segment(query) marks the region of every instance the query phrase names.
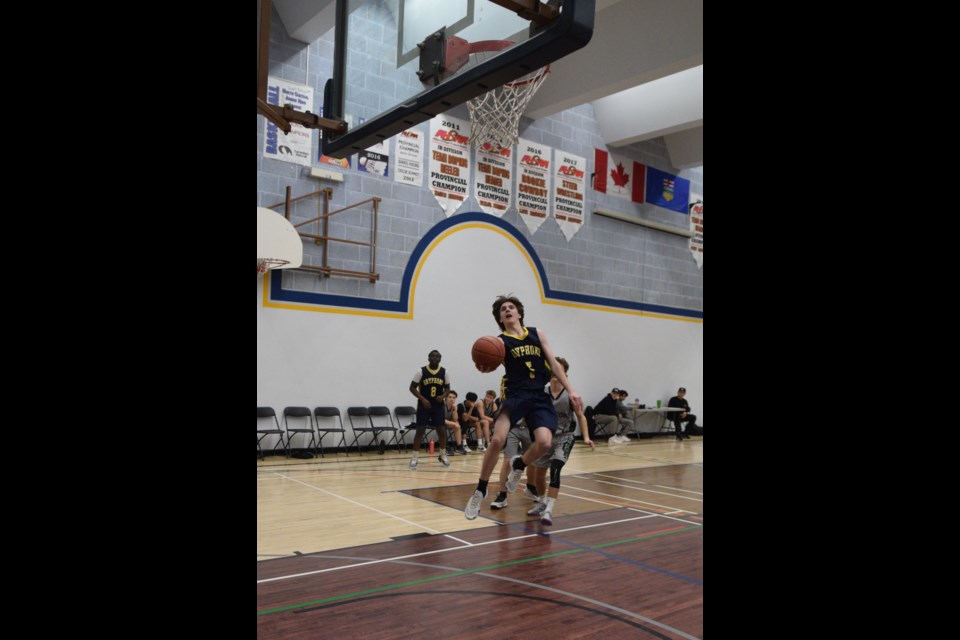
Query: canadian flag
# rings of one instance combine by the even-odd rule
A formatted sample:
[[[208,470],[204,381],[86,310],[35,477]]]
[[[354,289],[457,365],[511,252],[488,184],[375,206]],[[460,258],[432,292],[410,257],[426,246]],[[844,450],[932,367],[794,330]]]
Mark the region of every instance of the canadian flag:
[[[646,168],[643,164],[624,158],[616,156],[600,149],[595,149],[595,170],[593,186],[596,191],[613,195],[639,203],[645,202],[645,186]]]

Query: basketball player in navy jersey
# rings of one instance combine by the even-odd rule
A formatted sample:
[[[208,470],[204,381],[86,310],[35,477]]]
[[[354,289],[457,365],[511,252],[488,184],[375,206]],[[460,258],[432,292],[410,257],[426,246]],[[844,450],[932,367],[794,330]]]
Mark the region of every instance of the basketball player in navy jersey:
[[[409,464],[409,469],[416,470],[418,465],[419,449],[427,424],[434,427],[439,439],[439,452],[438,460],[446,467],[450,467],[446,455],[446,435],[444,399],[450,389],[450,382],[445,369],[440,367],[441,355],[436,349],[428,354],[428,366],[421,367],[415,374],[409,388],[411,393],[418,398],[416,418],[416,430],[413,445],[413,456]]]
[[[539,458],[550,449],[553,434],[557,427],[557,415],[551,396],[544,389],[553,374],[567,391],[571,408],[582,411],[582,398],[570,385],[562,367],[557,361],[543,331],[523,326],[524,307],[516,297],[499,296],[493,304],[492,314],[503,332],[499,337],[505,344],[504,364],[506,372],[501,385],[501,408],[495,422],[490,444],[485,453],[477,488],[468,502],[463,514],[469,521],[475,519],[486,496],[488,480],[497,462],[508,432],[520,419],[524,419],[531,435],[532,445],[520,456],[515,456],[510,460],[511,470],[506,482],[506,489],[509,494],[515,490],[526,466]],[[485,373],[494,370],[477,365],[477,369]]]

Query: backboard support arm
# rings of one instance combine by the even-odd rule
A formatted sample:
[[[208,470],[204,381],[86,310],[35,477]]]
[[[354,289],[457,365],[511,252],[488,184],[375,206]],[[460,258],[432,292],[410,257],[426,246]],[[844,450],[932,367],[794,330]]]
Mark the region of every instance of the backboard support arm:
[[[257,113],[262,115],[287,133],[291,131],[291,123],[295,122],[309,129],[320,129],[326,132],[338,134],[347,130],[347,121],[324,118],[310,112],[301,112],[286,105],[282,106],[270,105],[266,100],[266,94],[268,79],[270,19],[272,7],[272,0],[259,0],[260,8],[258,19],[257,102]]]
[[[492,3],[514,12],[520,17],[535,23],[539,26],[553,21],[559,13],[553,5],[542,3],[538,0],[490,0]]]

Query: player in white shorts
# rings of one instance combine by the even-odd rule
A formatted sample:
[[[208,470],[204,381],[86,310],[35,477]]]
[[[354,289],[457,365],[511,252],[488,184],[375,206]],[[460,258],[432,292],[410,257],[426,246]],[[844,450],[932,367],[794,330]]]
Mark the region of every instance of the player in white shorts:
[[[491,505],[491,509],[501,509],[508,506],[507,493],[505,489],[505,485],[510,469],[510,461],[514,456],[519,455],[532,445],[531,437],[524,421],[522,420],[509,430],[504,448],[504,460],[501,466],[500,477],[500,490]],[[538,497],[535,477],[536,468],[532,464],[526,468],[527,484],[523,494],[536,502]]]

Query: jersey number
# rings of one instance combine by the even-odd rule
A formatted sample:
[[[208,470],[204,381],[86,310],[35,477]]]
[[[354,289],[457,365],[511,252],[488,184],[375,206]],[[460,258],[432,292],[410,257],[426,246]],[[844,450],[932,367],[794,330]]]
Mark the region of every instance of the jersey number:
[[[527,366],[530,371],[530,378],[534,378],[535,376],[535,372],[531,362],[529,361],[525,361],[526,366]]]
[[[431,397],[435,397],[436,395],[436,389],[438,389],[434,386],[432,387],[431,388]]]

